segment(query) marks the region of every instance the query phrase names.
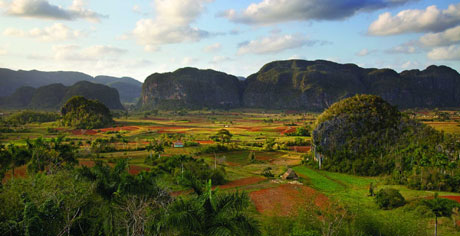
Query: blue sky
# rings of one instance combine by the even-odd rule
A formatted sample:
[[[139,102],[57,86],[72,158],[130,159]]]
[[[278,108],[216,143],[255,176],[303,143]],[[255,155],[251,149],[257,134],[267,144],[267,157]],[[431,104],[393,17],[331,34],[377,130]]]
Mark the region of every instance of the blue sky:
[[[26,70],[35,69],[49,71],[64,70],[79,71],[93,75],[131,76],[141,81],[154,72],[164,72],[187,66],[215,69],[239,76],[247,76],[258,71],[265,64],[273,60],[300,59],[314,60],[323,59],[344,63],[354,63],[364,67],[391,68],[397,71],[409,69],[423,69],[432,64],[443,64],[460,71],[460,1],[374,0],[240,0],[236,1],[220,0],[155,0],[151,1],[101,0],[0,0],[0,67]]]

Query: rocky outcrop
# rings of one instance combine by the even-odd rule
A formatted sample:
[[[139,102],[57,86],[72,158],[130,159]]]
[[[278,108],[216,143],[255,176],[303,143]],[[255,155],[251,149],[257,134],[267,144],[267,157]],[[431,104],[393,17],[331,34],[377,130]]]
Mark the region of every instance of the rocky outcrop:
[[[140,104],[144,109],[173,109],[188,108],[192,109],[211,108],[235,108],[241,106],[240,94],[243,90],[240,82],[237,77],[213,70],[201,70],[194,68],[182,68],[170,73],[156,73],[149,76],[145,81],[143,85],[142,94]]]
[[[291,60],[287,61],[278,61],[267,64],[258,72],[248,77],[245,82],[245,87],[242,98],[243,107],[282,109],[298,109],[315,111],[321,111],[337,101],[358,94],[371,94],[378,95],[399,108],[408,108],[421,107],[425,108],[442,107],[456,107],[460,105],[460,75],[454,70],[445,66],[431,66],[422,71],[417,70],[405,71],[399,74],[392,69],[365,69],[352,64],[341,64],[320,60],[316,61]]]

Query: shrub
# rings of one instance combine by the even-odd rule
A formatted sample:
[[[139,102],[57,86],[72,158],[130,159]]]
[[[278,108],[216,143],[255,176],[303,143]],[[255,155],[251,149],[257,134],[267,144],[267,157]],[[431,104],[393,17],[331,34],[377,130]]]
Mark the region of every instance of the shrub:
[[[375,200],[380,209],[392,209],[405,205],[405,200],[398,190],[391,188],[384,188],[386,189],[381,189],[377,194]]]

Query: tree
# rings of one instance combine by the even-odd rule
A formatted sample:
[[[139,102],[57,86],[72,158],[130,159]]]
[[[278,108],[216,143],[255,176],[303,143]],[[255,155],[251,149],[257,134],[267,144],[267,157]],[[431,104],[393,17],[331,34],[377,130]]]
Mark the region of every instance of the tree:
[[[376,194],[375,201],[379,207],[379,208],[384,209],[391,209],[399,207],[404,205],[405,204],[405,200],[398,190],[390,188],[386,188],[382,189]]]
[[[221,129],[217,132],[216,136],[218,140],[219,141],[225,143],[229,143],[233,135],[226,129]]]
[[[233,193],[218,193],[218,190],[212,190],[211,185],[211,181],[209,181],[204,188],[204,189],[191,198],[179,198],[168,207],[165,218],[163,222],[164,227],[173,234],[186,235],[260,235],[259,227],[255,220],[246,214],[244,211],[249,205],[249,197],[244,193],[235,192]]]
[[[112,116],[109,109],[102,103],[97,100],[89,100],[81,96],[76,96],[69,99],[64,105],[61,109],[62,119],[62,124],[65,126],[69,126],[74,127],[80,129],[89,129],[100,128],[105,127],[114,123]]]
[[[422,200],[424,204],[431,209],[435,216],[435,231],[434,235],[437,236],[438,217],[452,217],[453,211],[453,209],[458,208],[456,209],[460,208],[460,204],[455,201],[449,199],[439,198],[437,193],[436,192],[433,199],[426,200]]]

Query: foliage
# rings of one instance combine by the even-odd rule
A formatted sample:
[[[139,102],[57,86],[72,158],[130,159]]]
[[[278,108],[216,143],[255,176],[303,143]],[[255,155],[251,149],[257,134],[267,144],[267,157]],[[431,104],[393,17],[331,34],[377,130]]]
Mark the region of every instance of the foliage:
[[[249,205],[249,198],[246,194],[237,192],[231,193],[220,193],[216,190],[212,190],[211,185],[211,180],[197,194],[189,198],[180,198],[171,204],[166,213],[164,224],[167,229],[173,234],[182,235],[260,235],[257,222],[244,211]]]
[[[377,192],[376,196],[375,197],[375,201],[379,208],[389,210],[389,209],[393,209],[404,205],[405,204],[405,200],[398,190],[391,188],[384,188]]]
[[[62,120],[62,124],[66,126],[70,126],[81,129],[91,129],[104,127],[112,124],[113,122],[112,116],[109,109],[102,103],[96,100],[89,100],[85,98],[80,96],[76,96],[68,100],[65,105],[61,108]]]
[[[297,127],[295,132],[291,133],[285,133],[286,136],[310,136],[311,128],[310,126],[306,125],[307,126],[303,126]]]
[[[217,135],[210,137],[215,141],[225,143],[229,143],[233,135],[226,129],[221,129],[215,134]]]
[[[23,112],[15,113],[7,117],[6,122],[14,124],[24,125],[25,124],[36,122],[42,123],[45,122],[50,122],[58,120],[60,117],[60,115],[56,113],[50,112],[46,112],[26,111],[21,111]]]
[[[380,98],[372,95],[358,95],[339,102],[335,104],[318,117],[316,127],[313,133],[313,141],[316,158],[322,160],[322,168],[333,171],[362,175],[372,175],[387,174],[391,175],[396,184],[407,184],[410,188],[421,189],[455,191],[460,191],[460,173],[458,169],[460,162],[459,156],[460,152],[460,146],[457,141],[459,137],[444,134],[401,114],[393,107]]]

